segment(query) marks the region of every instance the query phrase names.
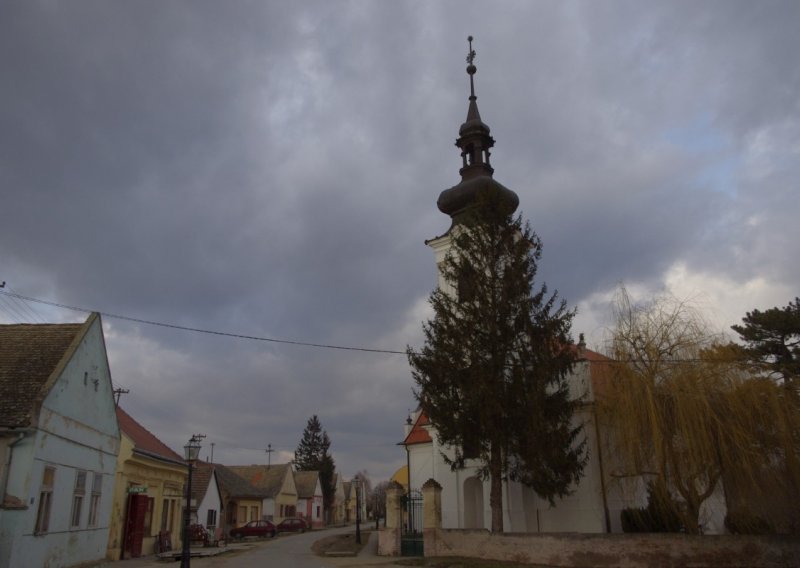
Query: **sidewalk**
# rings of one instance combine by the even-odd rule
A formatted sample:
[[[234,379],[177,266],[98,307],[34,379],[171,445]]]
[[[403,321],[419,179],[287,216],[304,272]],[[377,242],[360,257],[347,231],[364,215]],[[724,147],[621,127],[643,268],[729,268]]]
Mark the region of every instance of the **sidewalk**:
[[[105,561],[91,566],[91,568],[163,568],[167,566],[175,565],[177,561],[171,558],[161,558],[155,554],[138,558],[118,560],[119,561]],[[245,550],[257,546],[253,543],[231,543],[224,547],[217,548],[213,547],[203,548],[194,546],[191,550],[193,560],[203,558],[216,556],[239,550]]]

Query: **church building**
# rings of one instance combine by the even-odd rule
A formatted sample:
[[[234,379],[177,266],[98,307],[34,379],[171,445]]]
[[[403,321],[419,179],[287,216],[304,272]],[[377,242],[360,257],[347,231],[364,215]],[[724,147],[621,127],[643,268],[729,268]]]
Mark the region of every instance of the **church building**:
[[[606,476],[594,420],[594,392],[600,386],[604,356],[586,349],[582,342],[577,346],[579,359],[569,379],[571,392],[574,397],[582,397],[582,406],[573,418],[573,425],[583,424],[588,460],[583,477],[570,496],[557,500],[554,506],[539,498],[533,490],[516,482],[505,482],[503,486],[504,531],[509,532],[620,532],[620,511],[625,505],[621,499],[612,497],[605,482]],[[427,480],[434,479],[442,486],[442,528],[490,528],[491,512],[489,504],[490,481],[479,479],[477,463],[455,471],[446,463],[442,453],[453,459],[453,449],[439,445],[435,426],[420,409],[407,418],[403,445],[407,451],[410,492],[418,491]],[[452,245],[451,234],[466,212],[476,205],[479,195],[489,191],[499,195],[512,212],[520,204],[517,194],[494,179],[490,158],[495,141],[479,113],[474,83],[476,70],[470,37],[470,51],[467,70],[471,82],[467,119],[461,126],[456,144],[461,150],[462,165],[460,169],[461,181],[456,185],[441,192],[437,202],[439,210],[451,217],[452,223],[447,232],[425,242],[434,252],[437,266],[441,265]],[[441,288],[453,288],[439,271],[438,283]],[[421,530],[420,519],[411,520],[416,530]]]

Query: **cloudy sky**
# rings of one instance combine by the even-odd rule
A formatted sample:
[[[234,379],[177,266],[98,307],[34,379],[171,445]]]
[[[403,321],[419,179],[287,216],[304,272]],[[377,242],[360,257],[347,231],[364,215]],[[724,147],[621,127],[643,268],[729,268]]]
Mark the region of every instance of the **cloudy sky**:
[[[641,298],[664,290],[700,301],[720,330],[739,321],[746,311],[785,305],[799,294],[800,178],[800,4],[795,1],[420,2],[52,1],[9,0],[0,6],[0,280],[3,290],[50,302],[182,326],[274,339],[400,351],[420,343],[426,300],[436,281],[434,259],[424,240],[445,232],[450,220],[435,208],[439,192],[457,183],[460,158],[453,142],[467,113],[466,36],[475,35],[477,103],[497,142],[492,156],[496,179],[519,194],[521,211],[545,243],[539,277],[579,309],[574,331],[586,333],[590,346],[600,350],[614,288],[622,282]],[[334,458],[345,477],[363,468],[378,482],[406,461],[400,442],[404,417],[414,405],[409,367],[403,355],[313,348],[181,331],[103,317],[114,383],[128,390],[121,405],[178,452],[192,433],[206,433],[203,453],[227,464],[265,463],[270,443],[273,463],[289,460],[309,416],[316,413],[332,439]],[[0,322],[77,321],[84,313],[0,295]]]

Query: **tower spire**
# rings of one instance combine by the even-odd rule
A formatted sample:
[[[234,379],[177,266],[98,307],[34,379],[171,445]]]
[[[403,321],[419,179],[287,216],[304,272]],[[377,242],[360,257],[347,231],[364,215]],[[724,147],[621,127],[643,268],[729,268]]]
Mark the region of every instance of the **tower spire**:
[[[474,38],[470,34],[468,38],[469,50],[466,58],[467,66],[466,71],[470,79],[470,90],[468,114],[465,122],[461,125],[456,145],[461,150],[462,166],[459,171],[461,178],[461,183],[441,193],[437,202],[439,209],[453,218],[454,222],[465,211],[474,205],[478,194],[484,191],[499,192],[511,211],[515,210],[518,204],[517,195],[492,178],[494,170],[490,163],[490,149],[494,146],[495,140],[491,135],[489,126],[482,122],[478,109],[474,83],[474,76],[477,70],[474,62],[476,54],[472,44]]]

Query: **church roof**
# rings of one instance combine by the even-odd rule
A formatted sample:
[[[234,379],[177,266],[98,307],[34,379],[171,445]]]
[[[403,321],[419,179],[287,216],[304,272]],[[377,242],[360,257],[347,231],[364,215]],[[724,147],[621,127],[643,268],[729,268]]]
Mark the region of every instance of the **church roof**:
[[[424,411],[420,411],[414,424],[402,444],[406,446],[432,442],[432,439],[428,431],[428,430],[423,427],[431,423]]]

